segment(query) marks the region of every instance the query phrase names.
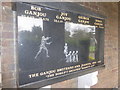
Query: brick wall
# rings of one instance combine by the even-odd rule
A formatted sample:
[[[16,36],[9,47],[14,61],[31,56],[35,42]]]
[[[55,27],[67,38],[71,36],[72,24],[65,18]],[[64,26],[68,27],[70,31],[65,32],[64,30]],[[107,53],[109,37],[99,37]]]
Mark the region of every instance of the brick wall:
[[[120,1],[118,5],[118,11],[119,9],[118,14],[118,34],[120,33]],[[119,55],[120,51],[120,35],[118,35],[118,41],[119,42],[118,45],[118,51],[119,49],[118,54],[118,59],[120,58],[120,53]],[[120,69],[118,69],[118,84],[119,88],[120,86],[120,78],[119,73],[120,75]],[[120,60],[118,60],[118,64],[118,68],[120,67]]]
[[[1,23],[2,19],[2,15],[0,14],[0,62],[1,60],[1,37],[2,25],[2,21]],[[1,86],[1,61],[0,63],[0,88]],[[0,1],[0,13],[3,13],[2,12],[2,5]]]
[[[5,87],[11,88],[16,87],[16,69],[15,64],[16,66],[15,49],[15,30],[16,32],[15,27],[15,13],[16,12],[12,11],[12,3],[10,3],[2,2],[2,30],[1,28],[2,32],[1,30],[2,35],[1,38],[2,36],[1,43],[1,63],[2,67],[1,65],[2,69],[1,67],[2,71],[2,85],[3,89]]]
[[[87,3],[89,2],[84,3],[80,2],[82,3],[76,3],[84,6],[90,10],[103,15],[107,17],[106,19],[105,38],[105,48],[104,46],[105,52],[104,56],[105,58],[105,65],[106,65],[105,69],[99,71],[98,80],[99,80],[97,84],[91,88],[110,88],[117,87],[118,81],[118,12],[117,3],[95,3],[97,2],[91,3]],[[1,55],[2,71],[2,87],[16,87],[16,52],[15,54],[16,46],[15,41],[16,43],[16,38],[15,19],[15,13],[16,12],[12,11],[12,3],[4,3],[6,2],[2,3],[2,20],[0,17],[0,33],[2,34],[1,39]],[[68,80],[55,84],[52,85],[53,89],[54,87],[61,88],[77,88],[77,78],[69,80]],[[0,5],[1,7],[1,2]],[[1,14],[1,9],[0,12]],[[2,24],[1,22],[2,21]]]

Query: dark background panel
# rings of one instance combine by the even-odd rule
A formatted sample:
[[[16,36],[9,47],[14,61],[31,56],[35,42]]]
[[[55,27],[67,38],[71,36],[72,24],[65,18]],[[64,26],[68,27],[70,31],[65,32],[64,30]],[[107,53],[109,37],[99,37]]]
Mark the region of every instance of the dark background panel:
[[[45,80],[47,79],[44,77],[39,77],[31,79],[27,78],[30,73],[34,73],[48,70],[60,68],[67,66],[75,65],[78,63],[72,64],[65,64],[65,56],[63,50],[64,52],[64,45],[65,43],[64,38],[65,40],[64,32],[65,34],[64,30],[65,26],[64,23],[47,22],[45,20],[43,23],[43,32],[41,32],[40,28],[37,28],[35,32],[20,32],[19,35],[20,38],[23,38],[23,41],[22,41],[24,45],[21,46],[21,44],[18,45],[18,49],[19,53],[18,52],[19,66],[19,79],[20,85],[22,85],[38,81]],[[55,18],[56,14],[60,14],[61,11],[65,10],[66,13],[66,11],[70,11],[69,13],[72,18],[72,22],[76,22],[77,14],[75,13],[82,13],[82,12],[86,13],[90,15],[101,16],[96,14],[95,14],[82,7],[79,7],[74,5],[75,4],[67,3],[44,3],[42,4],[38,2],[37,5],[41,5],[51,7],[51,9],[49,8],[44,8],[43,11],[47,12],[49,17],[51,20]],[[96,32],[97,36],[96,36],[98,41],[100,45],[97,46],[96,57],[96,59],[98,59],[102,61],[102,63],[104,59],[103,55],[104,57],[104,41],[103,43],[104,37],[104,30],[102,31],[101,32],[98,28],[99,31]],[[49,37],[51,37],[50,40],[52,42],[50,45],[46,46],[48,49],[48,54],[51,56],[48,58],[46,58],[44,50],[39,56],[36,61],[34,58],[36,54],[36,53],[39,49],[39,47],[41,43],[41,38],[42,36]],[[25,12],[22,12],[26,9],[30,9],[30,8],[29,4],[25,4],[17,4],[17,11],[18,15],[22,15]],[[85,47],[88,51],[88,46],[86,45],[90,45],[87,43],[83,43],[80,45],[82,45],[80,49],[83,53],[79,54],[82,55],[80,56],[87,60],[86,56],[88,56],[88,52],[87,54],[85,49],[84,51]],[[93,25],[95,18],[92,17],[90,20],[90,25]],[[39,39],[34,40],[34,38],[37,33],[39,35]],[[62,76],[64,79],[65,80],[64,76]],[[42,86],[44,85],[42,83],[41,87]],[[45,85],[47,85],[47,83],[44,84]],[[36,4],[36,3],[32,3],[35,4]],[[29,37],[26,36],[28,35]],[[29,35],[27,34],[29,33]],[[53,82],[52,80],[51,82]],[[54,82],[56,82],[55,80]],[[56,9],[53,9],[54,8]],[[27,39],[24,39],[25,38]]]

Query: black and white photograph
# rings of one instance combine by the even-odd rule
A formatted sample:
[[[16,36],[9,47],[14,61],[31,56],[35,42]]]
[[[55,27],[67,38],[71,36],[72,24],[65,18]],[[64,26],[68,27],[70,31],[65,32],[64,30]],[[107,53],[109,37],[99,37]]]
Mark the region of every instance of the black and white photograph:
[[[66,22],[65,25],[65,48],[64,52],[66,57],[66,62],[70,63],[79,62],[84,63],[89,62],[95,60],[95,50],[97,43],[97,41],[95,37],[95,26],[86,25],[80,24],[70,23]]]

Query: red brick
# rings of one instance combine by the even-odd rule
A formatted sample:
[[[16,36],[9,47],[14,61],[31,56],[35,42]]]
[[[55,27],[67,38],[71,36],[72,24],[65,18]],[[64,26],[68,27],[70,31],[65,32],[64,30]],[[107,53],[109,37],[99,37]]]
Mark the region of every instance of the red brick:
[[[13,9],[12,11],[10,7],[3,6],[2,9],[2,22],[11,23],[13,23]]]
[[[14,32],[2,32],[2,36],[3,40],[6,39],[14,39]]]
[[[9,23],[3,23],[3,30],[1,31],[6,32],[13,32],[14,31],[13,26],[13,24]]]
[[[2,75],[3,81],[2,79],[3,83],[7,82],[7,81],[15,78],[15,73],[13,72],[4,72],[6,73],[2,73]]]
[[[11,2],[2,2],[2,6],[7,6],[11,8],[12,4]],[[9,1],[11,0],[7,0]]]
[[[85,2],[84,5],[88,7],[90,7],[90,2]]]
[[[2,72],[4,73],[9,72],[13,72],[15,69],[15,63],[13,64],[14,63],[10,64],[11,63],[7,64],[8,63],[0,65],[2,66]]]
[[[6,88],[16,88],[16,79],[11,79],[13,80],[8,80],[8,81],[3,83],[2,85],[4,85],[1,87]]]
[[[2,46],[5,47],[10,47],[14,45],[14,40],[3,40],[2,42]]]

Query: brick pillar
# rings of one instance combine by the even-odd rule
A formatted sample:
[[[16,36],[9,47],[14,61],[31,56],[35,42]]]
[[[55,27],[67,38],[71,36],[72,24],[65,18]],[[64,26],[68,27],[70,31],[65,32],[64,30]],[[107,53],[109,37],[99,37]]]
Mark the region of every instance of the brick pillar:
[[[2,14],[0,14],[0,89],[1,87],[1,37],[2,25]],[[0,0],[0,13],[2,13],[2,4]]]
[[[118,4],[118,34],[120,34],[120,1]],[[118,35],[118,60],[119,58],[118,63],[118,67],[120,67],[120,35]],[[120,89],[120,68],[118,68],[118,86]]]
[[[15,27],[16,22],[15,21],[16,17],[15,19],[15,11],[12,10],[12,4],[14,3],[8,2],[2,2],[2,29],[1,33],[2,31],[1,42],[2,46],[1,47],[1,60],[2,76],[2,87],[5,88],[15,88],[16,86],[16,54],[15,41],[16,41],[15,37],[16,33],[15,35],[16,30]]]

